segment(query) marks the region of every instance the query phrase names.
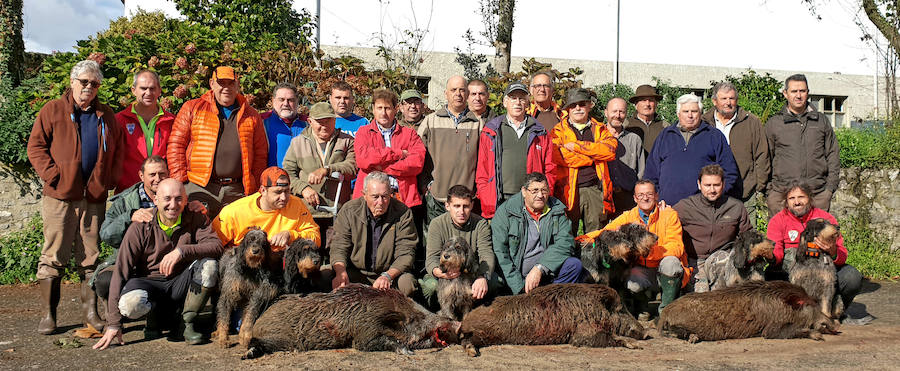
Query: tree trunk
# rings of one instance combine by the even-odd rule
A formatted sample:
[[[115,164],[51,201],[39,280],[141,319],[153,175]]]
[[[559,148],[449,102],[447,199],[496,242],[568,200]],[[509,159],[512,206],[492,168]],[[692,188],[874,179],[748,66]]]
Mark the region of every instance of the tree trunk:
[[[495,69],[500,73],[508,73],[510,69],[512,34],[514,23],[513,15],[514,13],[515,0],[498,0],[498,9],[499,23],[497,26],[497,36],[494,44],[496,51]]]
[[[900,33],[895,25],[893,24],[881,13],[875,0],[862,0],[862,6],[865,13],[868,18],[876,27],[879,31],[889,42],[890,47],[900,56]],[[897,0],[895,6],[900,7],[900,0]]]
[[[0,79],[10,81],[13,87],[19,86],[24,77],[24,44],[22,36],[22,32],[23,20],[22,16],[23,0],[0,0]]]

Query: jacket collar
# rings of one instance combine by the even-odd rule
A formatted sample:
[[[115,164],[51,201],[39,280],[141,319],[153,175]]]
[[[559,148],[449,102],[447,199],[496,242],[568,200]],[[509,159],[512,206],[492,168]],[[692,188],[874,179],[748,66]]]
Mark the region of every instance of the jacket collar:
[[[508,210],[511,217],[525,218],[524,199],[521,192],[517,193],[503,204],[509,203],[513,207]],[[559,200],[552,196],[548,196],[547,206],[550,208],[546,216],[551,216],[563,214],[565,213],[565,206]]]
[[[794,122],[800,122],[801,118],[805,117],[810,120],[817,121],[819,118],[819,113],[813,104],[807,102],[807,107],[805,112],[800,115],[796,115],[788,108],[788,104],[784,105],[781,112],[785,123]]]
[[[440,108],[433,113],[437,116],[447,118],[452,118],[452,114],[448,111],[446,104]],[[478,121],[478,116],[471,111],[467,107],[466,114],[463,119],[463,121]]]
[[[534,117],[530,115],[525,116],[526,133],[532,136],[546,135],[547,133],[546,129],[536,121]],[[497,117],[485,124],[485,129],[490,129],[489,133],[496,136],[499,131],[501,126],[507,123],[507,116],[506,114]]]
[[[750,113],[744,109],[740,106],[737,106],[735,114],[734,123],[735,125],[745,120],[749,117]],[[712,126],[715,124],[715,108],[708,111],[701,116],[701,120],[702,120],[708,123]]]

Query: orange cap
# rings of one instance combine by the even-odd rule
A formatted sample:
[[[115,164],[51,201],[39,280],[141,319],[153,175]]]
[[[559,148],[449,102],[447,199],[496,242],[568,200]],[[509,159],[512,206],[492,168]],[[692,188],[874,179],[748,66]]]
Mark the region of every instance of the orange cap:
[[[236,75],[234,70],[232,67],[224,66],[217,67],[213,76],[214,80],[215,79],[236,80]]]
[[[263,171],[260,181],[261,185],[266,187],[277,186],[290,186],[290,179],[288,173],[283,169],[279,167],[275,166],[271,166]]]

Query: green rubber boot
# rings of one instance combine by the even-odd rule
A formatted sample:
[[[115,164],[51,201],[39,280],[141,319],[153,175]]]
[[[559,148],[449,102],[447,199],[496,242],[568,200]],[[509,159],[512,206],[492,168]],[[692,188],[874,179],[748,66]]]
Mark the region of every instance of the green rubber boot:
[[[188,292],[185,301],[182,313],[183,322],[185,327],[183,333],[184,338],[186,343],[192,345],[203,343],[203,334],[194,330],[194,322],[199,312],[205,304],[209,293],[210,288],[192,286]]]
[[[664,308],[666,306],[673,301],[678,298],[681,286],[682,279],[681,276],[672,277],[661,274],[657,276],[661,290],[661,298],[659,306],[659,312],[661,312]]]

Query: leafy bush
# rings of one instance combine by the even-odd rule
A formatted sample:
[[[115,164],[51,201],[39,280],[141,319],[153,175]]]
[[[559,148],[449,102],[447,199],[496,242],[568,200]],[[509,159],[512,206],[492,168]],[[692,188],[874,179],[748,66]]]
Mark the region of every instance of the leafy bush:
[[[900,127],[892,125],[887,128],[870,128],[860,129],[844,128],[836,130],[836,134],[840,147],[840,153],[841,167],[853,167],[867,169],[895,168],[900,167],[900,154],[896,151],[900,146]]]
[[[487,104],[498,114],[505,114],[506,110],[502,103],[504,92],[507,86],[513,82],[520,82],[529,86],[531,75],[537,72],[544,71],[550,72],[553,77],[554,91],[553,100],[562,108],[565,98],[565,94],[568,89],[582,86],[582,81],[579,77],[584,71],[579,68],[571,68],[567,71],[560,71],[552,68],[552,64],[540,62],[532,58],[523,61],[522,67],[522,71],[511,73],[504,73],[500,75],[492,76],[488,76],[486,81],[490,92],[490,97]]]
[[[896,253],[890,251],[890,244],[881,236],[871,229],[868,218],[863,217],[856,217],[839,221],[845,245],[849,254],[847,263],[855,267],[866,277],[873,279],[900,279],[900,256]]]
[[[26,143],[37,112],[35,105],[28,101],[33,91],[42,89],[42,81],[39,77],[33,79],[25,80],[21,86],[13,88],[9,79],[0,79],[0,162],[12,165],[26,165],[28,161],[26,149],[22,143]]]
[[[16,231],[0,238],[0,284],[28,283],[34,281],[44,240],[43,235],[43,224],[40,216],[36,214],[22,230]],[[79,278],[75,267],[76,262],[72,259],[62,276],[66,280],[78,282]],[[113,253],[113,248],[102,242],[98,262],[102,262]]]
[[[726,75],[723,81],[731,82],[736,87],[738,94],[738,105],[759,117],[764,124],[771,115],[778,112],[784,105],[786,101],[781,91],[783,84],[782,82],[774,78],[767,72],[761,75],[751,69],[749,69],[738,76]],[[712,88],[721,81],[714,80],[710,82],[710,99]],[[711,102],[705,102],[706,109],[713,109]]]
[[[604,113],[607,103],[613,98],[622,98],[627,101],[630,97],[634,95],[634,89],[628,85],[620,84],[606,83],[606,84],[595,86],[593,90],[597,97],[594,108],[590,114],[604,122],[606,121]],[[636,111],[634,105],[628,103],[627,108],[627,116],[633,116]]]

